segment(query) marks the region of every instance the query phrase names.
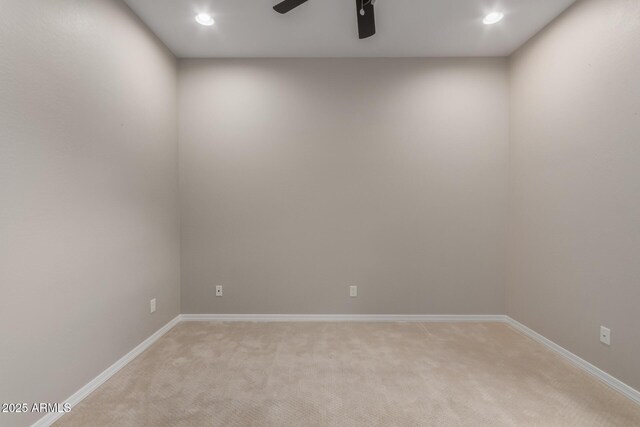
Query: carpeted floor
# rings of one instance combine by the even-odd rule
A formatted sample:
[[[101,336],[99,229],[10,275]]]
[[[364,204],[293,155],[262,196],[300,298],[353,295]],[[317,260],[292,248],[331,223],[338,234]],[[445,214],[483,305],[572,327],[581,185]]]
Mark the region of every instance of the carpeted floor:
[[[546,426],[640,426],[640,407],[570,364],[542,346],[502,323],[320,323],[182,322],[61,419],[55,426],[503,426],[525,425]]]

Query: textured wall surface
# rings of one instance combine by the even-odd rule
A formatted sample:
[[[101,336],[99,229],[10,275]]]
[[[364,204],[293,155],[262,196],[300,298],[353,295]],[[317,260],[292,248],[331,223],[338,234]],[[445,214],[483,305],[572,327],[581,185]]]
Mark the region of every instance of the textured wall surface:
[[[505,59],[377,59],[361,60],[184,60],[179,64],[179,95],[182,219],[182,313],[329,313],[466,314],[503,313],[505,224],[507,184],[508,109],[507,64]],[[359,297],[349,299],[349,284],[359,285]],[[224,285],[224,298],[215,298],[214,285]]]
[[[585,0],[577,3],[541,34],[531,41],[512,58],[512,127],[513,219],[509,263],[510,271],[507,289],[507,311],[509,315],[635,388],[640,389],[640,222],[640,3],[636,0]],[[599,342],[600,324],[612,328],[612,344],[609,348]]]
[[[40,1],[1,1],[0,21],[0,307],[0,402],[61,402],[179,313],[179,232],[177,200],[177,165],[176,60],[119,0],[44,0]],[[41,415],[13,416],[0,413],[0,425],[28,425]],[[157,296],[158,311],[149,315],[149,299]]]

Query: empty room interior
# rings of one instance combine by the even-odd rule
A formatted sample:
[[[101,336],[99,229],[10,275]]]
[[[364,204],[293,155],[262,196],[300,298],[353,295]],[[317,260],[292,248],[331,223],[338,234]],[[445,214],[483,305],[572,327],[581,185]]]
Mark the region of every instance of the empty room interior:
[[[640,0],[0,0],[0,426],[621,426],[640,426]]]

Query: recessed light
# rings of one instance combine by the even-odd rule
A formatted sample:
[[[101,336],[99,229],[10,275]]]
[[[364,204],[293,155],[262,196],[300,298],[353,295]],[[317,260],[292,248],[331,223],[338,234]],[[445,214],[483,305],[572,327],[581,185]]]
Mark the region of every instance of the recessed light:
[[[484,20],[483,18],[483,23],[487,25],[490,25],[495,24],[499,22],[503,19],[504,15],[502,12],[492,12],[485,16]]]
[[[195,18],[196,22],[204,26],[212,26],[215,22],[212,16],[208,14],[204,13],[199,13]]]

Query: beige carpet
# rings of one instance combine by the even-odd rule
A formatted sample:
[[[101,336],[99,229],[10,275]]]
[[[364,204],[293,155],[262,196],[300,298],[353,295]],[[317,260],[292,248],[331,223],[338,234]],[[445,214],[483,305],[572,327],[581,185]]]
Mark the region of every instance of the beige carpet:
[[[546,426],[640,426],[640,407],[571,365],[550,351],[504,324],[496,323],[468,324],[406,323],[318,323],[185,322],[177,326],[55,424],[61,426],[503,426],[525,425]]]

